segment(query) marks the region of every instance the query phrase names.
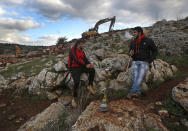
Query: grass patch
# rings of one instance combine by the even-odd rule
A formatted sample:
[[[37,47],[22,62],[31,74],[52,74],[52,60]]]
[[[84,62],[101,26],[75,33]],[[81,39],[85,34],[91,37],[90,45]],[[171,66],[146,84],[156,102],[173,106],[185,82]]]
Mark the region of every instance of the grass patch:
[[[183,125],[180,123],[179,122],[180,119],[185,118],[188,116],[188,114],[181,105],[173,100],[172,97],[169,96],[166,101],[164,101],[162,106],[160,108],[161,110],[165,109],[163,110],[167,110],[170,116],[172,115],[175,117],[173,118],[163,118],[163,121],[166,127],[171,131],[185,131],[187,128]]]
[[[17,65],[18,64],[11,65],[9,66],[7,71],[2,71],[1,74],[6,78],[10,77],[14,75],[15,75],[20,72],[24,72],[26,76],[31,76],[31,74],[35,75],[40,73],[42,69],[46,68],[47,66],[45,64],[50,61],[52,61],[52,67],[56,62],[57,64],[56,57],[54,56],[50,56],[48,57],[44,60],[40,58],[36,58],[26,63],[21,64]]]
[[[183,66],[188,66],[188,56],[171,56],[167,57],[161,56],[157,56],[158,59],[163,59],[161,60],[168,62],[166,63],[172,64],[178,67]]]
[[[169,96],[166,101],[163,102],[163,107],[162,105],[161,109],[164,109],[168,111],[169,113],[170,114],[181,117],[188,115],[187,114],[183,107],[181,107],[181,105],[173,100],[173,99]]]
[[[149,87],[149,89],[156,88],[158,88],[159,87],[161,83],[164,83],[159,80],[153,81],[152,83],[151,79],[149,83],[147,83]]]
[[[107,93],[108,97],[107,97],[109,100],[118,99],[124,98],[129,92],[129,90],[120,90],[116,91],[112,89],[108,89]]]
[[[176,122],[172,122],[171,124],[171,122],[167,122],[166,124],[167,128],[171,131],[185,131],[188,129],[186,127]]]
[[[26,99],[27,101],[27,99],[31,101],[31,102],[34,101],[32,102],[39,100],[47,100],[48,99],[46,94],[43,93],[39,95],[32,94],[26,93],[22,95],[23,99]]]
[[[59,120],[59,129],[62,130],[66,130],[68,126],[65,122],[66,118],[68,115],[68,114],[64,112],[61,116]]]

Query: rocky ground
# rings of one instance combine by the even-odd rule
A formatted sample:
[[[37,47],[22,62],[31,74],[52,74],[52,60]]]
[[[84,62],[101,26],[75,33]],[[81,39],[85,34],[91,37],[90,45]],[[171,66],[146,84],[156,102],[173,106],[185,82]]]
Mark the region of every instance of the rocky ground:
[[[177,112],[173,111],[167,111],[165,107],[170,106],[167,108],[178,108],[184,110],[173,102],[171,102],[175,105],[169,105],[168,100],[171,99],[172,93],[172,89],[180,83],[185,83],[185,80],[188,76],[188,67],[184,67],[185,72],[183,73],[181,77],[177,78],[172,78],[166,81],[161,84],[156,88],[152,89],[142,96],[138,98],[134,98],[130,100],[123,96],[122,99],[111,98],[108,103],[108,107],[109,111],[105,113],[101,113],[99,106],[101,101],[95,101],[91,103],[78,119],[76,124],[73,126],[73,130],[77,131],[78,130],[87,130],[91,131],[98,130],[128,130],[126,131],[133,130],[141,130],[139,129],[146,130],[163,130],[184,131],[188,129],[186,118],[188,118],[188,113],[185,111],[181,112],[177,109]],[[152,125],[153,123],[157,123],[157,125]],[[154,116],[156,115],[161,117]]]
[[[34,116],[42,111],[46,108],[52,103],[56,101],[56,100],[51,101],[47,99],[43,96],[38,97],[38,96],[33,97],[25,96],[16,96],[10,91],[6,92],[1,92],[0,95],[0,122],[1,120],[0,126],[0,130],[7,131],[14,131],[16,130],[28,120],[33,116]],[[159,85],[159,87],[157,88],[152,89],[143,96],[138,99],[134,99],[130,101],[133,103],[138,106],[140,106],[144,108],[150,106],[151,106],[149,112],[158,114],[159,106],[154,103],[159,102],[163,103],[171,94],[172,88],[179,84],[180,83],[187,77],[188,77],[188,67],[181,68],[187,71],[181,76],[183,77],[177,78],[172,78]],[[168,118],[170,117],[163,117],[162,122],[163,120],[164,126],[165,124],[174,123],[179,123],[181,127],[182,125],[180,121],[181,121],[181,117],[171,114],[171,119]],[[118,101],[122,103],[120,104],[126,105],[128,101],[126,97],[122,95],[122,100],[119,101],[116,97],[113,97],[109,99],[110,105],[109,103],[109,107],[110,109],[113,104],[113,102],[118,103]],[[99,101],[97,106],[98,110],[98,114],[96,115],[100,115],[105,116],[109,118],[113,115],[112,111],[109,112],[105,114],[101,114],[99,110],[99,106],[100,102]],[[69,110],[77,110],[75,109],[69,108]],[[97,131],[97,129],[99,127],[95,127]],[[185,129],[187,128],[183,128],[181,129]]]

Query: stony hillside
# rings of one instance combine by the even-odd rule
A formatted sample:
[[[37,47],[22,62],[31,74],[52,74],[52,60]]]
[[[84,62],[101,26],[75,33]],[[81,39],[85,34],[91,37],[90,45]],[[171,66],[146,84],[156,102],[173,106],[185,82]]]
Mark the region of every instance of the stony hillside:
[[[4,43],[0,43],[0,55],[10,54],[15,55],[15,44]],[[48,48],[44,46],[33,46],[19,45],[19,47],[24,55],[25,54],[26,54],[32,51],[36,51],[46,49],[44,48]]]
[[[88,79],[86,74],[81,75],[81,83],[79,91],[78,108],[74,109],[70,106],[71,96],[71,89],[73,85],[73,79],[67,70],[68,58],[68,52],[75,41],[71,41],[58,46],[53,46],[42,51],[43,52],[40,57],[28,59],[12,64],[11,63],[1,67],[0,76],[0,94],[4,93],[8,90],[12,91],[14,96],[21,96],[25,94],[34,95],[44,95],[50,100],[55,100],[56,102],[52,104],[42,112],[32,118],[23,124],[19,129],[20,131],[31,130],[50,130],[101,130],[147,130],[160,130],[165,131],[171,129],[171,127],[163,121],[170,119],[177,119],[179,125],[172,125],[179,129],[187,129],[187,112],[188,108],[187,97],[187,84],[175,87],[178,83],[172,85],[168,84],[170,88],[165,86],[163,97],[167,95],[170,99],[167,107],[165,107],[165,102],[167,98],[154,100],[148,102],[143,95],[143,101],[135,100],[128,100],[123,96],[126,96],[131,87],[133,79],[132,70],[128,66],[131,62],[131,60],[127,53],[130,40],[131,29],[124,29],[100,34],[99,36],[95,36],[88,38],[85,44],[85,52],[91,63],[93,63],[95,68],[96,74],[94,82],[94,87],[97,91],[97,95],[93,96],[88,92],[86,87],[88,83]],[[160,21],[156,23],[151,27],[143,28],[146,35],[153,38],[159,49],[159,55],[152,65],[145,78],[141,87],[143,94],[147,94],[145,97],[150,96],[148,99],[153,98],[147,93],[158,88],[160,89],[155,97],[160,96],[162,89],[160,88],[162,84],[171,79],[176,79],[182,71],[183,69],[188,70],[188,49],[187,40],[188,36],[187,27],[187,18],[179,21]],[[103,91],[107,84],[108,86],[109,112],[103,114],[99,112],[99,105],[103,95]],[[174,101],[181,104],[177,106],[170,104],[177,112],[177,107],[179,112],[173,113],[170,112],[169,108],[169,103]],[[184,70],[183,79],[179,82],[188,83],[182,81],[188,76],[188,72]],[[7,106],[0,106],[2,113]],[[172,89],[174,86],[173,95],[171,95]],[[1,100],[0,105],[5,104]],[[108,68],[108,72],[104,70]]]

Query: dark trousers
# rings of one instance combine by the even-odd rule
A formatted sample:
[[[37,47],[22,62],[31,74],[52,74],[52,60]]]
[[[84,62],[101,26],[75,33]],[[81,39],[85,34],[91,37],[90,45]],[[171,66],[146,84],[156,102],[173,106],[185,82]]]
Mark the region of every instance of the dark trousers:
[[[74,83],[74,85],[72,89],[72,93],[73,97],[77,97],[77,93],[78,91],[77,92],[79,85],[80,81],[80,77],[82,73],[89,73],[89,85],[93,85],[94,78],[95,74],[95,72],[94,68],[87,68],[77,67],[73,67],[75,68],[71,68],[71,73]]]

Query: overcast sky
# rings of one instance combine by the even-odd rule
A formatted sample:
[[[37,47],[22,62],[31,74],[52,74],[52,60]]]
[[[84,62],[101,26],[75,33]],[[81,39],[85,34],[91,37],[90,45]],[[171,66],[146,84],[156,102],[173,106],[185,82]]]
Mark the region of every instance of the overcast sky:
[[[188,0],[132,0],[128,1],[124,0],[0,0],[0,42],[7,42],[23,44],[32,45],[52,45],[56,43],[59,37],[67,37],[69,41],[74,38],[78,38],[81,37],[82,32],[86,31],[94,26],[97,21],[104,18],[116,16],[116,21],[114,29],[121,29],[128,28],[136,26],[150,26],[157,21],[162,19],[171,20],[175,20],[185,18],[188,14],[188,8],[186,7],[188,4]],[[104,32],[108,31],[109,22],[99,27],[99,32]]]

